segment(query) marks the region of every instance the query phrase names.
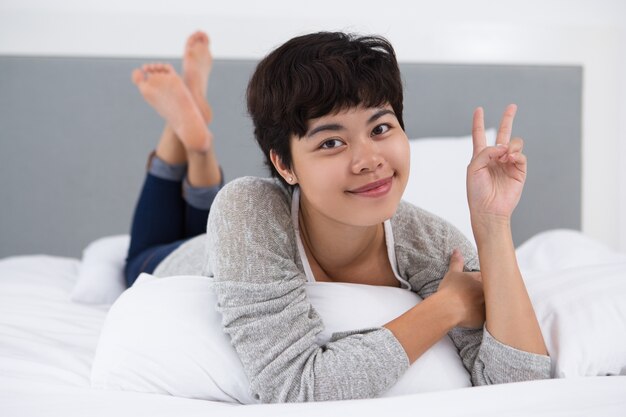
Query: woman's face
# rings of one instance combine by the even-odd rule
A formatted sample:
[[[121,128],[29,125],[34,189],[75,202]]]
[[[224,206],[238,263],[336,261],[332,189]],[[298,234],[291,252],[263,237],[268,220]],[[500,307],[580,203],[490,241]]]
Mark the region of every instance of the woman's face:
[[[301,206],[310,215],[320,215],[339,223],[356,226],[370,226],[378,224],[391,217],[395,212],[408,181],[410,159],[408,139],[389,104],[378,108],[355,107],[309,121],[307,132],[303,138],[291,137],[292,168],[291,173],[301,189]]]

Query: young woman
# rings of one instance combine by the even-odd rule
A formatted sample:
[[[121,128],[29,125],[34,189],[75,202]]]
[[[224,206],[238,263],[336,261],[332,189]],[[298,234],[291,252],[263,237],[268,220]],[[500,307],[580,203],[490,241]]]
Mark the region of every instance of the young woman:
[[[468,198],[478,253],[459,231],[441,219],[401,200],[409,172],[409,147],[402,120],[402,83],[393,47],[380,37],[360,37],[339,33],[316,33],[291,39],[260,62],[248,86],[248,108],[254,123],[255,135],[275,179],[245,178],[229,182],[214,200],[208,220],[207,237],[197,236],[167,258],[172,266],[197,262],[206,240],[208,257],[203,273],[213,277],[224,328],[238,354],[248,376],[253,394],[263,402],[332,400],[374,397],[388,389],[409,365],[447,333],[453,339],[475,386],[550,377],[550,362],[537,321],[516,262],[509,220],[522,192],[527,169],[521,139],[510,139],[515,106],[506,107],[495,147],[486,147],[482,109],[475,110],[473,123],[474,151],[467,175]],[[325,326],[305,295],[305,283],[318,281],[343,282],[401,287],[419,294],[425,300],[382,327],[335,334],[330,342],[320,346],[315,339]],[[193,137],[206,137],[206,131],[190,128],[197,124],[159,103],[155,104],[188,149]],[[136,79],[149,102],[155,103],[148,92],[157,73],[147,68],[148,78],[138,74]],[[162,274],[181,272],[171,267]]]
[[[486,147],[482,109],[475,110],[473,125],[474,150],[467,176],[469,208],[478,251],[452,226],[436,216],[401,201],[409,171],[409,145],[403,129],[401,79],[393,48],[380,37],[357,37],[341,33],[316,33],[291,39],[261,60],[248,86],[248,105],[255,127],[255,135],[275,179],[243,178],[227,184],[215,199],[208,221],[208,263],[205,271],[213,276],[225,333],[229,335],[249,378],[252,392],[263,402],[331,400],[374,397],[388,389],[412,362],[447,333],[453,339],[475,386],[550,377],[550,359],[517,265],[511,236],[510,219],[522,192],[527,167],[521,139],[510,139],[516,107],[510,105],[504,112],[495,147]],[[418,293],[425,300],[382,327],[337,334],[326,345],[317,345],[316,336],[324,325],[306,297],[305,283],[318,281],[343,282],[402,287]]]
[[[141,272],[152,273],[162,261],[183,243],[193,237],[205,232],[208,213],[215,196],[223,184],[223,179],[213,147],[213,136],[206,126],[212,121],[212,110],[205,97],[212,64],[212,57],[209,50],[209,39],[205,33],[197,32],[188,37],[183,58],[183,79],[179,77],[169,64],[148,64],[133,72],[132,78],[145,99],[167,122],[156,150],[150,155],[146,177],[133,218],[131,229],[131,240],[125,271],[127,285],[131,286]]]

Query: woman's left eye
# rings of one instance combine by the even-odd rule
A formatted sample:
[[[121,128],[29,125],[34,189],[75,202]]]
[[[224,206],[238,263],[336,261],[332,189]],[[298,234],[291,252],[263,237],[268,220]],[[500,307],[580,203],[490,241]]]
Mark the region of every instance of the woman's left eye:
[[[343,143],[341,140],[337,139],[331,139],[322,143],[321,148],[326,149],[333,149],[341,146]]]
[[[377,126],[372,130],[372,135],[380,135],[387,132],[390,128],[391,127],[387,124],[381,124]]]

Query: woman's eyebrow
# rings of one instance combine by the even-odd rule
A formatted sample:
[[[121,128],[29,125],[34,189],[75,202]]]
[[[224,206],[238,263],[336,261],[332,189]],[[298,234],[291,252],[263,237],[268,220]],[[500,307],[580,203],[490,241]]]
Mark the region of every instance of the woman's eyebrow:
[[[312,129],[305,134],[306,137],[309,138],[322,131],[338,131],[345,130],[345,127],[339,124],[334,123],[332,124],[326,124],[318,126]]]
[[[343,125],[335,123],[331,123],[318,126],[308,131],[305,135],[305,137],[309,138],[313,136],[322,131],[332,131],[334,132],[344,130],[346,129]],[[395,113],[390,109],[381,109],[377,111],[368,119],[367,124],[371,123],[383,116],[387,114],[391,114],[395,116]]]
[[[368,120],[368,124],[373,122],[379,118],[387,114],[390,114],[395,116],[395,113],[390,109],[381,109],[372,115]]]

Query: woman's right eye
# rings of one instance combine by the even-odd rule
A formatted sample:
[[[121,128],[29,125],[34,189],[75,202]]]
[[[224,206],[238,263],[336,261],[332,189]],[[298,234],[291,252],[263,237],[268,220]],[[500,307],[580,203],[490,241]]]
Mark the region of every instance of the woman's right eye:
[[[334,149],[344,144],[343,143],[342,141],[338,139],[331,139],[326,141],[321,144],[320,148],[325,149]]]

